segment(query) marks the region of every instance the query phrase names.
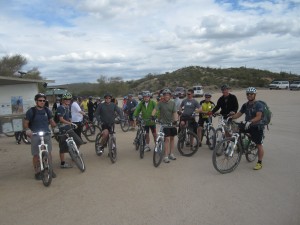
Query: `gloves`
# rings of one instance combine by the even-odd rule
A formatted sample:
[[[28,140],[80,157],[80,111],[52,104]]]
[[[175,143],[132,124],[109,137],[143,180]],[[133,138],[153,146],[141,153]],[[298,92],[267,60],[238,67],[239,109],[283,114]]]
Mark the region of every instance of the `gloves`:
[[[53,130],[54,135],[55,134],[59,133],[59,128],[55,127]]]
[[[177,122],[179,121],[174,121],[171,123],[175,126],[177,126]]]
[[[72,123],[71,125],[73,129],[77,129],[78,126],[76,124]]]
[[[31,137],[32,135],[32,131],[30,129],[26,129],[25,133],[26,133],[27,136]]]
[[[244,122],[245,126],[245,130],[247,130],[251,127],[249,126],[253,123],[250,121],[246,121]]]

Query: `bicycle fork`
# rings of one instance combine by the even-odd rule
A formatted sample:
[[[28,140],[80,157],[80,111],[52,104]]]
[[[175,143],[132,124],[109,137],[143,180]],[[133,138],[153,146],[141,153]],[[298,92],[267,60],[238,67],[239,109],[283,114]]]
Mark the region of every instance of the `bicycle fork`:
[[[230,157],[232,157],[234,152],[235,146],[237,145],[238,137],[239,139],[239,135],[240,134],[236,133],[232,135],[232,138],[234,138],[234,142],[230,141],[228,146],[227,147],[225,154],[226,152],[226,156],[227,155]]]

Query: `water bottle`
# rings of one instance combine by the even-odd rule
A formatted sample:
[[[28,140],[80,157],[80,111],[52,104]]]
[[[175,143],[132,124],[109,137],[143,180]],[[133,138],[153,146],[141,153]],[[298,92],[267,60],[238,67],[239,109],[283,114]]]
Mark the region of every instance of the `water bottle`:
[[[245,136],[243,140],[243,146],[246,150],[247,149],[250,142],[249,138],[246,136]]]

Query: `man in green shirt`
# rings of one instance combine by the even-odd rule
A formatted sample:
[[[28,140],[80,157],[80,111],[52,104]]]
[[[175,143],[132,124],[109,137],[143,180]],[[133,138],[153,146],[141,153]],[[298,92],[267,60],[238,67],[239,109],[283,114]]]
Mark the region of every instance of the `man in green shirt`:
[[[159,102],[158,103],[155,108],[152,112],[152,116],[155,116],[157,111],[161,112],[160,113],[160,121],[164,124],[168,124],[175,123],[177,124],[178,117],[177,116],[177,111],[175,102],[171,100],[171,91],[168,89],[166,89],[162,92],[163,96],[163,100]],[[165,155],[164,162],[169,164],[170,160],[169,159],[173,160],[177,160],[173,153],[174,149],[174,138],[177,134],[177,129],[174,127],[170,128],[164,128],[163,133],[164,131],[165,137]]]

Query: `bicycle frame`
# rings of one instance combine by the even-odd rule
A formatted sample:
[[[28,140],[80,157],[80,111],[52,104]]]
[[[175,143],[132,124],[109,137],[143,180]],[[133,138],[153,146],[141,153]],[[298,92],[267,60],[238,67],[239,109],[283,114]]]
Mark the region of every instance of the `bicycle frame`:
[[[49,145],[45,144],[44,139],[44,135],[48,134],[49,133],[51,132],[35,132],[37,133],[33,133],[33,135],[38,135],[40,137],[41,143],[42,144],[38,145],[39,150],[39,154],[40,170],[43,171],[45,169],[42,162],[42,156],[43,152],[45,152],[49,153],[48,150],[48,146]]]

